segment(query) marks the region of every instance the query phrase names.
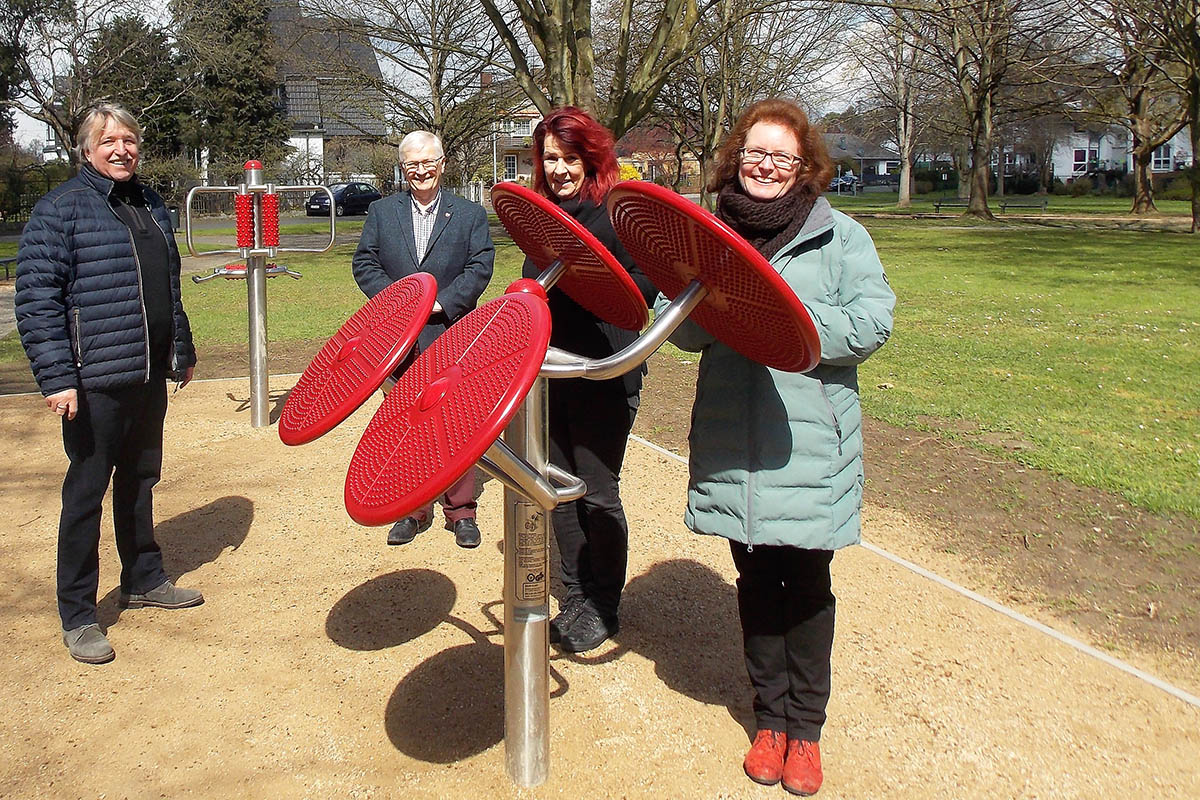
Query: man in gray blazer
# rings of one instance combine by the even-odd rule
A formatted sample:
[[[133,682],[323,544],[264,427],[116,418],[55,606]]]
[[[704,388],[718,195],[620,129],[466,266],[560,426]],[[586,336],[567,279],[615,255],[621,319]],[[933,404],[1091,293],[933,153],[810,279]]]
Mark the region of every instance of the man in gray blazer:
[[[494,249],[484,208],[439,189],[446,159],[442,144],[436,134],[417,130],[403,137],[398,153],[409,189],[371,204],[352,266],[354,278],[362,291],[370,298],[398,279],[421,271],[433,275],[439,285],[435,305],[413,351],[398,371],[402,370],[451,325],[473,309],[493,274]],[[459,547],[478,547],[482,538],[475,520],[475,471],[473,467],[441,497],[447,529],[452,531]],[[394,524],[387,537],[390,545],[407,544],[432,523],[432,504]]]

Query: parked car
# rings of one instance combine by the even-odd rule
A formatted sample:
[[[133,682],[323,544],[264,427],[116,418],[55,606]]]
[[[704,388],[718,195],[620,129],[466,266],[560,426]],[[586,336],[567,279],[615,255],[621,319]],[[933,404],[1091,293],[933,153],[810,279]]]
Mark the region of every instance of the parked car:
[[[856,176],[850,175],[843,175],[845,176],[835,177],[831,181],[827,191],[840,193],[845,192],[854,193],[857,185],[858,180]]]
[[[369,184],[357,182],[331,184],[329,188],[334,197],[335,215],[340,216],[366,213],[369,205],[382,197],[381,193],[374,187]],[[329,214],[329,198],[324,192],[316,192],[305,203],[306,216],[323,216]]]

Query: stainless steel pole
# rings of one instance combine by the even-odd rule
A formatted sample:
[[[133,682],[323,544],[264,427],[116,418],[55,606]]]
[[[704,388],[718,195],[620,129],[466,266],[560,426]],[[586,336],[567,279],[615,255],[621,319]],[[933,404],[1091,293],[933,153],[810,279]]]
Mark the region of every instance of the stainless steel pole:
[[[250,372],[250,406],[252,427],[263,427],[270,424],[267,358],[266,287],[266,255],[252,255],[247,257],[247,274]],[[263,249],[262,234],[261,192],[254,192],[254,250]],[[245,180],[247,187],[263,185],[262,169],[248,166],[245,170]]]
[[[516,491],[505,488],[504,590],[505,758],[508,775],[514,784],[528,787],[543,784],[549,775],[549,668],[548,615],[549,557],[547,512]],[[528,393],[519,412],[506,429],[505,440],[510,449],[544,477],[548,476],[548,380],[539,376]]]

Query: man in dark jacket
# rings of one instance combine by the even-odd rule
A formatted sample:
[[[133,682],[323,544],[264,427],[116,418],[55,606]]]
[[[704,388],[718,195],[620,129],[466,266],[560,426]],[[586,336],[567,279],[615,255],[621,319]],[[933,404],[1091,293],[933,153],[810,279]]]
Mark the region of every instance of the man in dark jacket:
[[[161,197],[140,185],[136,178],[141,130],[135,118],[122,107],[104,104],[89,110],[79,130],[80,149],[85,161],[79,174],[39,199],[19,243],[15,309],[21,339],[48,410],[62,418],[63,442],[70,463],[63,483],[58,542],[57,594],[64,641],[74,659],[87,663],[106,663],[116,654],[97,623],[98,551],[102,502],[111,478],[113,486],[113,522],[122,566],[120,603],[124,607],[185,608],[203,603],[201,592],[175,587],[164,571],[161,552],[153,536],[152,489],[160,478],[167,378],[185,386],[192,378],[196,357],[180,291],[180,259]]]
[[[398,148],[409,189],[371,204],[352,266],[356,283],[371,298],[395,281],[420,271],[432,274],[439,285],[435,305],[408,363],[451,325],[473,309],[492,276],[494,251],[484,208],[439,189],[445,161],[443,147],[437,136],[423,130],[407,134]],[[441,497],[447,528],[454,532],[457,545],[470,548],[479,546],[481,538],[476,522],[475,471],[473,467]],[[388,543],[394,545],[409,543],[431,523],[433,504],[400,521],[389,530]]]

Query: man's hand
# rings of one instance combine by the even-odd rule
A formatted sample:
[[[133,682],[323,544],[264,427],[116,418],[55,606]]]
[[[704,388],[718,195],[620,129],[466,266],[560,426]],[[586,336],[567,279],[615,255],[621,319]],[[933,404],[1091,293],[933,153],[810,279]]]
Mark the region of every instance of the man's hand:
[[[74,419],[78,411],[78,393],[74,387],[45,397],[45,401],[49,410],[59,416],[70,420]]]
[[[193,378],[195,367],[194,365],[187,368],[182,378],[178,383],[177,388],[182,388],[189,384]]]

